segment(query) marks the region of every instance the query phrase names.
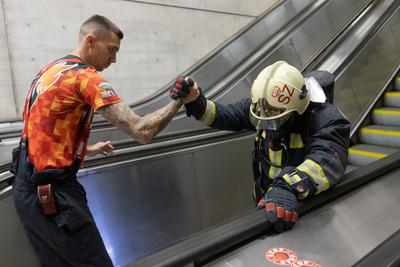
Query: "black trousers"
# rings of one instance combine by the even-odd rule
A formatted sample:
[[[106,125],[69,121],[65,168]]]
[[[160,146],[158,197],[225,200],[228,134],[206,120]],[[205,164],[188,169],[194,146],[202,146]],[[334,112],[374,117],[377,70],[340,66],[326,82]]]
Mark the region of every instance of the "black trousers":
[[[84,189],[77,180],[75,172],[68,171],[59,173],[55,172],[49,175],[42,175],[42,178],[48,176],[58,176],[49,178],[55,180],[52,185],[55,196],[58,214],[52,215],[44,215],[42,211],[41,205],[37,197],[37,182],[32,172],[32,168],[31,164],[21,157],[18,163],[19,167],[16,173],[13,185],[13,191],[14,201],[17,212],[42,266],[47,267],[58,267],[85,266],[108,267],[113,266],[112,262],[107,252],[92,215],[87,205],[86,194]]]

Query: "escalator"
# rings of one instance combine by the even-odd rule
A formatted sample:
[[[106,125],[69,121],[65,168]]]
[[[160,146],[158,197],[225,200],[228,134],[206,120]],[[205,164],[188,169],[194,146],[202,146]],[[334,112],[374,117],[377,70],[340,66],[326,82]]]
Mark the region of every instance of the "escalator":
[[[339,48],[332,55],[328,55],[319,68],[335,72],[337,76],[335,94],[335,101],[354,123],[352,129],[352,141],[353,145],[350,149],[349,170],[342,183],[332,190],[311,199],[301,207],[302,223],[290,232],[279,235],[271,235],[269,231],[270,227],[265,221],[263,211],[251,211],[238,218],[192,235],[158,252],[127,265],[131,267],[148,266],[182,266],[186,264],[201,266],[276,266],[267,260],[267,252],[273,248],[289,248],[295,250],[299,258],[309,259],[308,265],[304,262],[292,266],[332,266],[349,266],[357,263],[362,258],[363,266],[387,266],[383,262],[398,262],[399,255],[389,255],[392,261],[382,260],[382,265],[368,265],[368,256],[363,258],[368,252],[377,247],[373,252],[379,251],[381,242],[398,240],[397,236],[391,237],[400,227],[398,214],[388,214],[388,211],[396,210],[399,199],[397,178],[399,171],[400,153],[387,154],[379,160],[370,159],[366,164],[361,160],[353,161],[354,155],[350,150],[358,147],[358,142],[367,142],[365,138],[361,138],[366,125],[371,123],[377,109],[381,109],[382,103],[393,105],[393,101],[382,101],[389,95],[397,95],[392,90],[392,80],[398,72],[400,65],[400,59],[396,56],[400,51],[400,15],[398,5],[383,23],[363,41],[359,39],[361,47],[352,52],[350,48],[359,37],[354,33],[354,39],[347,42],[343,49]],[[341,62],[342,68],[331,68],[332,62]],[[350,54],[348,58],[342,57],[340,50]],[[362,33],[362,26],[355,32]],[[324,209],[317,209],[325,204]],[[389,147],[393,144],[384,143]],[[375,120],[374,123],[383,121]],[[285,257],[290,258],[288,253]]]
[[[79,179],[87,190],[90,206],[109,252],[117,266],[122,266],[178,239],[214,225],[220,222],[246,212],[252,211],[253,205],[251,198],[251,165],[250,167],[253,134],[216,132],[210,131],[199,135],[186,137],[181,140],[171,140],[163,147],[157,143],[144,146],[141,151],[115,163],[99,166],[95,164],[79,172]],[[283,54],[282,50],[278,53],[271,53],[263,60],[260,55],[251,58],[255,61],[250,70],[246,66],[230,80],[225,82],[227,86],[216,86],[211,96],[221,102],[231,102],[248,94],[251,81],[261,68],[281,57],[302,68],[308,64],[296,56]],[[0,192],[0,214],[7,214],[6,218],[2,219],[2,229],[5,239],[1,249],[3,262],[9,266],[23,260],[15,256],[14,248],[24,248],[24,254],[28,255],[28,266],[35,266],[32,262],[34,258],[21,229],[20,225],[16,225],[15,211],[12,210],[11,195],[11,188],[7,187]],[[385,5],[385,10],[393,9],[393,1],[376,1],[377,8]],[[183,115],[175,120],[187,120]],[[181,126],[175,128],[171,132],[185,126],[184,122]],[[303,35],[315,25],[303,31]],[[316,56],[307,57],[307,62]],[[327,13],[321,13],[322,17]]]

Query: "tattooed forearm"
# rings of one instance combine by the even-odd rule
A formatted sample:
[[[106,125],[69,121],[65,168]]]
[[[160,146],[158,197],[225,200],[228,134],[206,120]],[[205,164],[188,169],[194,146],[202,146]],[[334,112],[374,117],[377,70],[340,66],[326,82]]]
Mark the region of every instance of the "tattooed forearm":
[[[121,103],[117,103],[104,107],[99,110],[100,114],[108,121],[115,126],[132,136],[134,133],[134,129],[133,125],[135,125],[140,119],[140,117],[134,113],[128,105]]]
[[[174,101],[165,107],[153,113],[149,114],[145,117],[146,120],[145,129],[149,136],[152,138],[157,135],[160,131],[164,129],[174,116],[175,115],[177,111],[182,105],[177,102]]]
[[[99,112],[105,119],[115,126],[122,130],[141,143],[147,143],[163,129],[164,129],[182,105],[180,101],[173,101],[166,106],[154,112],[143,117],[139,116],[132,111],[130,107],[122,103],[113,104],[100,109]]]

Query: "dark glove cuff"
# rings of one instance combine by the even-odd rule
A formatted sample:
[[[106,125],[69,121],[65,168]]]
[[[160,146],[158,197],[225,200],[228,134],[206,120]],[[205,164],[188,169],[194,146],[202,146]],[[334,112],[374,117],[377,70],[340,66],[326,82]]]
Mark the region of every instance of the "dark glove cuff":
[[[295,190],[281,177],[276,177],[273,182],[272,187],[277,187],[282,188],[295,194],[296,194]]]
[[[185,105],[186,113],[188,117],[193,116],[198,120],[201,118],[204,113],[206,109],[207,104],[207,100],[205,96],[203,94],[201,90],[201,88],[199,88],[200,92],[200,94],[198,98],[196,100],[186,104]]]
[[[275,181],[276,179],[277,186],[286,188],[289,187],[291,192],[295,193],[298,199],[303,199],[310,196],[314,195],[315,191],[314,183],[308,175],[294,167],[288,167],[290,166],[283,168],[282,172],[280,173],[280,177],[275,179],[274,182],[274,187],[275,185]],[[284,180],[283,176],[286,175],[293,177],[297,174],[300,179],[301,180],[291,183],[289,183],[285,178]]]

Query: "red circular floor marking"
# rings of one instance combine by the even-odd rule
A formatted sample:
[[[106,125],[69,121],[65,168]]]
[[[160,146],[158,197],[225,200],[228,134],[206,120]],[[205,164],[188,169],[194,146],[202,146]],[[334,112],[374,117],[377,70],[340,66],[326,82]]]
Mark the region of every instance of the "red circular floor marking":
[[[273,256],[277,257],[275,258],[282,261],[283,260],[287,260],[289,257],[289,255],[285,253],[279,252],[278,252]]]
[[[297,258],[297,253],[286,248],[272,248],[266,252],[266,257],[269,261],[279,265],[288,265],[296,262]]]

